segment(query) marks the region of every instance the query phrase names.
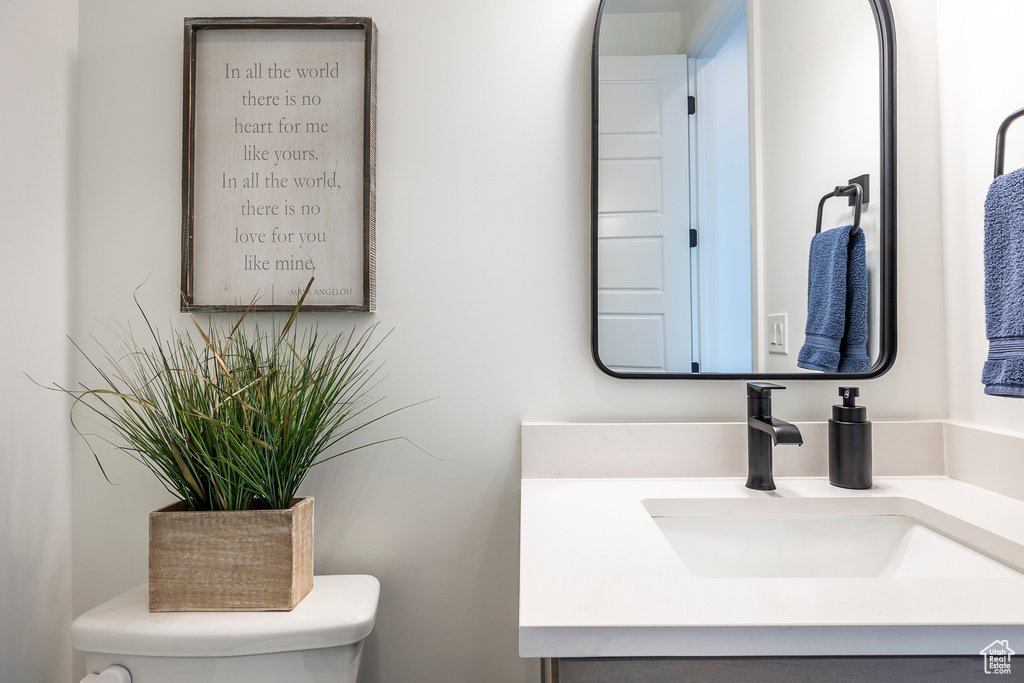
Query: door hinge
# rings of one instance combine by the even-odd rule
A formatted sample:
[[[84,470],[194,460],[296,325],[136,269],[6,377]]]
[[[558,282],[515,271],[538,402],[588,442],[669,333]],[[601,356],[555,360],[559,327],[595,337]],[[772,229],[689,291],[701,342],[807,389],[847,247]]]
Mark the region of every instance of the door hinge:
[[[688,96],[688,115],[694,115],[696,112],[696,100],[695,96]]]
[[[699,373],[700,371],[700,366],[699,362],[694,361],[692,362],[691,363],[691,373]]]
[[[693,248],[697,247],[698,243],[698,234],[697,229],[689,229],[689,247]]]

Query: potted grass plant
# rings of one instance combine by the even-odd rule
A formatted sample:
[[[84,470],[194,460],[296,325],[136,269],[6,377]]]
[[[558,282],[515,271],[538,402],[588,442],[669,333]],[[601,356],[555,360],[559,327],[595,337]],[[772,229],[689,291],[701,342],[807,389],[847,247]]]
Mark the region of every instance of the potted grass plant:
[[[378,382],[380,365],[372,357],[380,342],[374,338],[375,325],[362,333],[322,334],[316,326],[301,329],[296,322],[305,292],[283,326],[268,328],[248,319],[248,310],[227,326],[211,321],[204,327],[193,318],[194,330],[172,330],[166,340],[157,332],[136,299],[147,329],[141,344],[127,327],[120,336],[123,348],[97,363],[78,347],[100,378],[96,385],[62,390],[75,398],[71,419],[84,408],[114,433],[111,442],[146,466],[179,501],[150,515],[149,581],[150,611],[288,610],[294,607],[313,586],[313,499],[297,497],[297,489],[313,467],[344,454],[391,439],[349,447],[347,438],[397,410],[371,417],[371,410],[380,400],[368,396]]]

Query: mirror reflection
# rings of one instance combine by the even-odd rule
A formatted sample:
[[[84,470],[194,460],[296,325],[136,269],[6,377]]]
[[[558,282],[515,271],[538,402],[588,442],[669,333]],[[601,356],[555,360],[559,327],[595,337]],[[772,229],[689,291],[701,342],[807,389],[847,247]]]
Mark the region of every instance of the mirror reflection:
[[[880,358],[880,200],[884,183],[881,174],[879,35],[869,0],[604,0],[598,21],[595,106],[597,110],[595,355],[612,374],[713,373],[743,375],[805,373],[867,372]],[[820,203],[820,237],[815,238]]]

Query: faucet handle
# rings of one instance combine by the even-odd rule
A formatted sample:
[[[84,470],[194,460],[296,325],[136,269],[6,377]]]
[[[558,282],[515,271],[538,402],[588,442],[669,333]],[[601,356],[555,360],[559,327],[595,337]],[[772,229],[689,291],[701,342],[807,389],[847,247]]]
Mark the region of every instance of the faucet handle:
[[[781,390],[786,388],[785,386],[767,382],[747,382],[747,396],[753,398],[771,398],[771,390]]]

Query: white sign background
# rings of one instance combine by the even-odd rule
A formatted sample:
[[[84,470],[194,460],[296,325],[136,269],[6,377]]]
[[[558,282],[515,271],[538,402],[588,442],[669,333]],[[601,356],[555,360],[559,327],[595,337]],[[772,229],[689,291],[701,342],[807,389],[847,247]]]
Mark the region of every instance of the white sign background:
[[[257,29],[200,30],[196,44],[194,143],[193,304],[198,305],[248,305],[256,296],[260,305],[293,305],[312,274],[316,278],[305,305],[363,305],[363,176],[364,33],[353,30],[325,29]]]

